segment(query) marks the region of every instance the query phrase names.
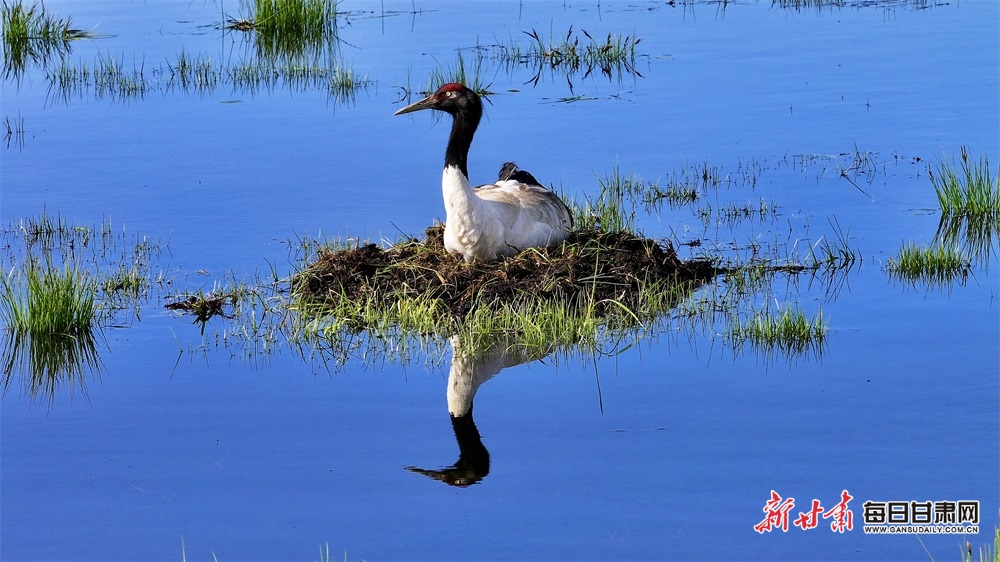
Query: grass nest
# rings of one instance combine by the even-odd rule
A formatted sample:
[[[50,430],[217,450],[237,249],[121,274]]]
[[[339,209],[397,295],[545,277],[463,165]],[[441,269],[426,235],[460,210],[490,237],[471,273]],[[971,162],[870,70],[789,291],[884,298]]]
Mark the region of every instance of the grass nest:
[[[633,309],[639,303],[643,292],[655,287],[700,285],[720,272],[711,260],[681,261],[669,242],[665,245],[625,232],[610,233],[593,231],[575,231],[562,243],[554,247],[528,249],[511,258],[493,263],[465,263],[459,255],[446,252],[443,245],[443,225],[428,228],[424,240],[410,239],[383,249],[373,243],[347,249],[321,251],[318,256],[293,278],[292,290],[299,298],[321,305],[334,305],[343,298],[355,302],[372,302],[390,308],[402,299],[430,298],[440,300],[455,318],[462,319],[479,307],[515,306],[549,300],[576,303],[584,302],[604,313],[627,306]]]

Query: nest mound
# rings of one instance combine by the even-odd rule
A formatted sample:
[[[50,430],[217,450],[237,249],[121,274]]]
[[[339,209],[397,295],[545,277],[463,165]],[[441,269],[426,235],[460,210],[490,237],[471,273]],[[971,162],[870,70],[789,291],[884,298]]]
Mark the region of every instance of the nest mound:
[[[564,242],[554,247],[525,250],[512,258],[492,263],[466,263],[459,255],[446,253],[443,244],[443,225],[427,228],[425,240],[410,239],[385,249],[369,244],[350,249],[323,252],[293,279],[292,288],[297,295],[313,302],[330,303],[346,298],[356,302],[381,302],[390,307],[394,298],[439,298],[455,316],[463,317],[477,306],[513,304],[531,299],[574,299],[583,293],[595,303],[613,301],[629,303],[644,289],[657,282],[701,284],[719,273],[711,260],[681,261],[669,243],[662,247],[654,241],[623,232],[613,233],[586,231],[572,233]]]

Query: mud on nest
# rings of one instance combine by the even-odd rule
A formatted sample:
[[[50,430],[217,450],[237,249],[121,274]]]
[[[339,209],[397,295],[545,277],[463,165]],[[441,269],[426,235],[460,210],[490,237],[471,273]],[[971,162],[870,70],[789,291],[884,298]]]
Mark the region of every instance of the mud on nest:
[[[612,233],[589,231],[574,232],[562,243],[554,247],[525,250],[512,258],[493,263],[465,263],[460,255],[446,253],[443,244],[443,225],[427,228],[425,240],[410,239],[384,249],[370,243],[349,249],[323,251],[292,279],[293,293],[309,302],[331,305],[344,298],[357,302],[380,302],[387,308],[400,298],[438,298],[455,317],[462,318],[477,307],[515,305],[533,300],[560,299],[576,302],[579,296],[586,296],[597,308],[636,304],[641,292],[656,283],[699,285],[720,273],[711,260],[681,261],[670,244],[662,246],[655,241],[624,232]]]

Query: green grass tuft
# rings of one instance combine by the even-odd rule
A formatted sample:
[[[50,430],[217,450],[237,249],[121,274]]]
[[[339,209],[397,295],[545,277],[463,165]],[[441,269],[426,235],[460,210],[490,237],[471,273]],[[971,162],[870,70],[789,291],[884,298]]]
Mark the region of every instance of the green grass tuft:
[[[942,213],[961,215],[978,215],[995,218],[1000,216],[1000,170],[993,172],[985,155],[977,161],[971,161],[966,148],[962,146],[960,170],[943,161],[938,164],[937,171],[929,170],[929,175],[937,196]]]
[[[750,319],[745,321],[737,317],[732,320],[729,327],[728,337],[736,349],[748,344],[758,350],[764,351],[779,350],[790,357],[802,355],[807,349],[822,350],[829,324],[824,318],[821,310],[811,320],[800,308],[790,306],[785,308],[776,316],[770,314],[766,311],[759,312]]]
[[[961,284],[965,283],[971,269],[971,261],[958,247],[946,245],[934,245],[921,247],[911,242],[904,245],[900,250],[897,255],[889,259],[886,267],[891,274],[901,279],[914,283],[922,282],[934,286],[947,286],[957,281]]]
[[[97,313],[95,299],[97,292],[96,283],[86,274],[73,265],[68,264],[61,269],[50,262],[39,263],[32,260],[21,271],[13,270],[2,278],[2,292],[0,296],[0,315],[9,329],[38,337],[54,335],[74,335],[92,330]]]

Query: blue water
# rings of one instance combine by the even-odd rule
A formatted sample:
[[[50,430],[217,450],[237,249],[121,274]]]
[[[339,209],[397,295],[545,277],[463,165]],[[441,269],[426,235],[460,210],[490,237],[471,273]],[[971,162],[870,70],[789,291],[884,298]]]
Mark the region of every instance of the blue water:
[[[344,4],[339,57],[373,82],[345,104],[318,89],[245,92],[224,86],[205,94],[154,89],[140,99],[97,98],[91,90],[63,101],[49,92],[42,68],[3,83],[3,117],[23,119],[24,139],[1,150],[0,218],[4,223],[55,211],[77,224],[94,225],[109,217],[118,228],[159,239],[165,250],[156,263],[174,281],[165,293],[194,291],[272,268],[286,275],[295,238],[320,233],[377,240],[417,234],[443,215],[438,180],[448,123],[423,116],[393,117],[405,89],[420,90],[437,64],[455,66],[457,49],[515,40],[528,42],[523,30],[561,37],[570,25],[598,37],[617,32],[639,36],[638,76],[567,78],[546,71],[535,88],[528,68],[510,74],[488,60],[482,70],[493,95],[470,158],[471,179],[490,179],[510,159],[575,198],[598,193],[598,179],[615,167],[658,181],[705,161],[737,179],[748,162],[760,166],[756,187],[722,188],[709,202],[774,200],[777,217],[726,228],[704,225],[689,208],[662,210],[638,221],[648,236],[704,240],[703,249],[756,237],[804,250],[840,226],[863,258],[834,299],[804,280],[767,296],[823,312],[831,326],[823,356],[765,358],[733,351],[714,333],[659,335],[615,356],[556,358],[509,368],[483,384],[475,398],[475,421],[490,456],[489,474],[476,485],[455,489],[403,468],[449,466],[459,455],[445,400],[451,355],[439,362],[354,359],[330,371],[285,347],[247,361],[242,350],[215,341],[230,325],[218,317],[205,330],[165,311],[154,298],[126,328],[105,330],[101,374],[88,380],[86,393],[63,391],[50,407],[11,388],[4,394],[0,433],[0,557],[5,560],[266,559],[314,559],[327,544],[332,558],[395,559],[927,559],[957,559],[965,541],[990,545],[1000,506],[1000,332],[996,253],[976,266],[968,283],[944,289],[893,281],[883,268],[904,241],[929,243],[939,222],[926,164],[955,159],[964,144],[972,155],[1000,156],[998,7],[994,2],[858,4],[843,8],[784,9],[765,3],[452,4],[430,3]],[[201,53],[223,64],[253,51],[240,36],[211,27],[240,6],[210,2],[51,2],[45,9],[108,36],[72,43],[72,63],[110,56],[150,68],[176,60],[177,52]],[[979,535],[874,536],[861,531],[864,501],[969,500],[980,501]],[[824,520],[817,529],[755,532],[771,490],[796,499],[792,518],[815,498],[832,508],[845,488],[853,496],[854,530],[835,534]],[[876,171],[849,182],[839,176],[857,151],[874,155]],[[555,102],[581,93],[590,100]]]

